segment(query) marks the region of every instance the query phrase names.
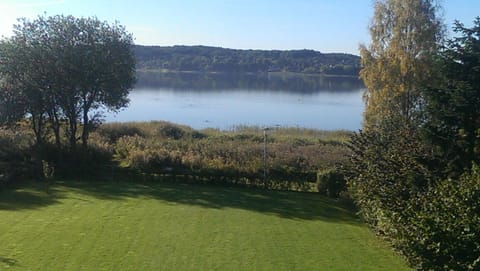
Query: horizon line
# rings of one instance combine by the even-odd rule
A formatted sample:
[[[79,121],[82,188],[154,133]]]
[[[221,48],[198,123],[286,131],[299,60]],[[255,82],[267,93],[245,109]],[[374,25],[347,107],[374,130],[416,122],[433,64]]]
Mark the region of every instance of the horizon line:
[[[230,50],[249,51],[311,51],[318,52],[322,54],[344,54],[358,56],[360,55],[352,53],[346,52],[323,52],[319,50],[313,49],[309,49],[305,48],[301,49],[255,49],[251,48],[247,49],[243,48],[237,48],[225,47],[218,45],[204,45],[200,44],[192,45],[180,44],[168,45],[164,45],[144,44],[134,43],[135,46],[154,47],[206,47],[224,49]]]

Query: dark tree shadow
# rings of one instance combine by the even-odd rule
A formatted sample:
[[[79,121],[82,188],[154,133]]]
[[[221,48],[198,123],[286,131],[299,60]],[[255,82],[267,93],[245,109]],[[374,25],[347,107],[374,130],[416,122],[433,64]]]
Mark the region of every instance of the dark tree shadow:
[[[128,198],[146,197],[175,204],[181,204],[218,209],[230,208],[248,210],[277,216],[290,219],[317,220],[346,223],[354,225],[362,225],[361,220],[355,215],[355,211],[350,206],[315,193],[278,191],[236,187],[230,187],[215,185],[177,183],[165,182],[130,182],[126,181],[118,182],[100,182],[72,181],[56,181],[55,185],[49,189],[49,193],[37,183],[30,184],[25,188],[14,190],[5,190],[0,192],[0,210],[10,210],[35,209],[58,203],[61,198],[75,197],[67,191],[73,191],[80,194],[104,200],[124,200]]]
[[[93,183],[77,182],[64,182],[63,185],[83,194],[106,200],[121,200],[134,197],[147,197],[172,203],[198,206],[217,209],[230,208],[241,209],[270,214],[291,219],[314,220],[321,220],[359,225],[363,224],[357,216],[351,206],[315,193],[277,191],[246,188],[205,185],[194,184],[145,182],[141,183],[127,182],[97,182]]]
[[[0,263],[4,264],[10,267],[16,265],[17,263],[18,262],[14,259],[0,256]]]
[[[0,210],[11,210],[34,209],[44,207],[53,204],[57,203],[60,196],[60,193],[54,190],[49,193],[42,187],[36,184],[28,184],[25,188],[17,189],[7,189],[0,191]]]

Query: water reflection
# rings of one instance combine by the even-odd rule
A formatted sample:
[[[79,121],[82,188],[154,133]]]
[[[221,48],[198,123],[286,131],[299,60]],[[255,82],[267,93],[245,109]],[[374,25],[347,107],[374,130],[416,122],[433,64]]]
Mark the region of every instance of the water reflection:
[[[262,90],[307,93],[315,93],[321,91],[344,91],[348,92],[363,88],[363,84],[358,78],[352,77],[327,77],[315,75],[308,75],[288,73],[261,73],[257,74],[247,73],[202,73],[186,72],[178,73],[170,72],[166,73],[160,72],[137,72],[138,81],[135,89],[143,89],[166,88],[176,90],[185,90],[190,91],[194,90],[203,91],[221,91],[238,89],[255,91]]]
[[[224,129],[230,129],[235,126],[240,125],[275,126],[274,125],[313,128],[331,130],[339,129],[356,130],[361,126],[363,107],[362,97],[363,86],[357,78],[337,78],[290,74],[258,74],[207,73],[144,73],[138,73],[138,81],[135,89],[128,95],[131,101],[129,107],[117,114],[107,113],[106,121],[111,122],[164,120],[187,125],[199,129],[210,127]]]

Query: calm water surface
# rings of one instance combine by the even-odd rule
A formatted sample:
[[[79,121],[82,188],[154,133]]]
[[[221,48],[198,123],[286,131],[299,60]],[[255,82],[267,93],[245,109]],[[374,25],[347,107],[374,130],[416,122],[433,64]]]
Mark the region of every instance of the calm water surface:
[[[360,128],[362,119],[363,105],[362,100],[363,86],[360,81],[354,78],[325,78],[317,76],[306,76],[286,74],[269,74],[257,75],[245,74],[157,73],[141,73],[136,87],[130,94],[130,106],[117,114],[106,114],[106,122],[112,122],[164,120],[190,126],[197,129],[208,128],[231,129],[239,125],[278,126],[287,126],[313,128],[331,130],[338,129],[355,130]]]

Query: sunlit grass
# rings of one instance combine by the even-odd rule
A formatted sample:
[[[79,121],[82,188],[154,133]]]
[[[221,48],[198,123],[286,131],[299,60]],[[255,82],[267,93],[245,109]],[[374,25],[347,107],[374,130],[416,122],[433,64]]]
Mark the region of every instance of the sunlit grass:
[[[347,206],[312,193],[281,192],[194,185],[115,182],[108,183],[100,182],[91,183],[57,182],[48,195],[40,185],[30,185],[23,189],[7,190],[0,193],[0,270],[408,270],[402,260],[371,233]]]
[[[233,135],[240,134],[263,135],[263,131],[266,127],[268,130],[268,137],[273,140],[286,141],[296,138],[306,139],[316,141],[320,140],[325,141],[343,143],[348,142],[352,133],[351,131],[337,130],[329,131],[331,130],[325,130],[313,129],[298,127],[292,127],[274,126],[270,127],[252,126],[247,126],[237,125],[228,130],[206,129],[201,131],[211,135]]]
[[[263,136],[263,128],[269,128],[268,135],[271,139],[274,139],[284,141],[290,140],[293,138],[301,138],[314,140],[333,141],[341,143],[348,142],[352,133],[351,131],[341,130],[323,130],[298,127],[289,127],[279,126],[265,127],[257,126],[237,125],[225,130],[210,128],[202,129],[197,131],[208,136],[232,136],[244,134],[251,135]],[[158,128],[167,125],[172,125],[190,133],[194,132],[195,130],[190,127],[183,125],[171,123],[164,121],[152,121],[150,122],[134,122],[108,123],[102,124],[101,128],[108,133],[117,130],[129,130],[137,129],[138,131],[142,131],[144,136],[158,136]]]

